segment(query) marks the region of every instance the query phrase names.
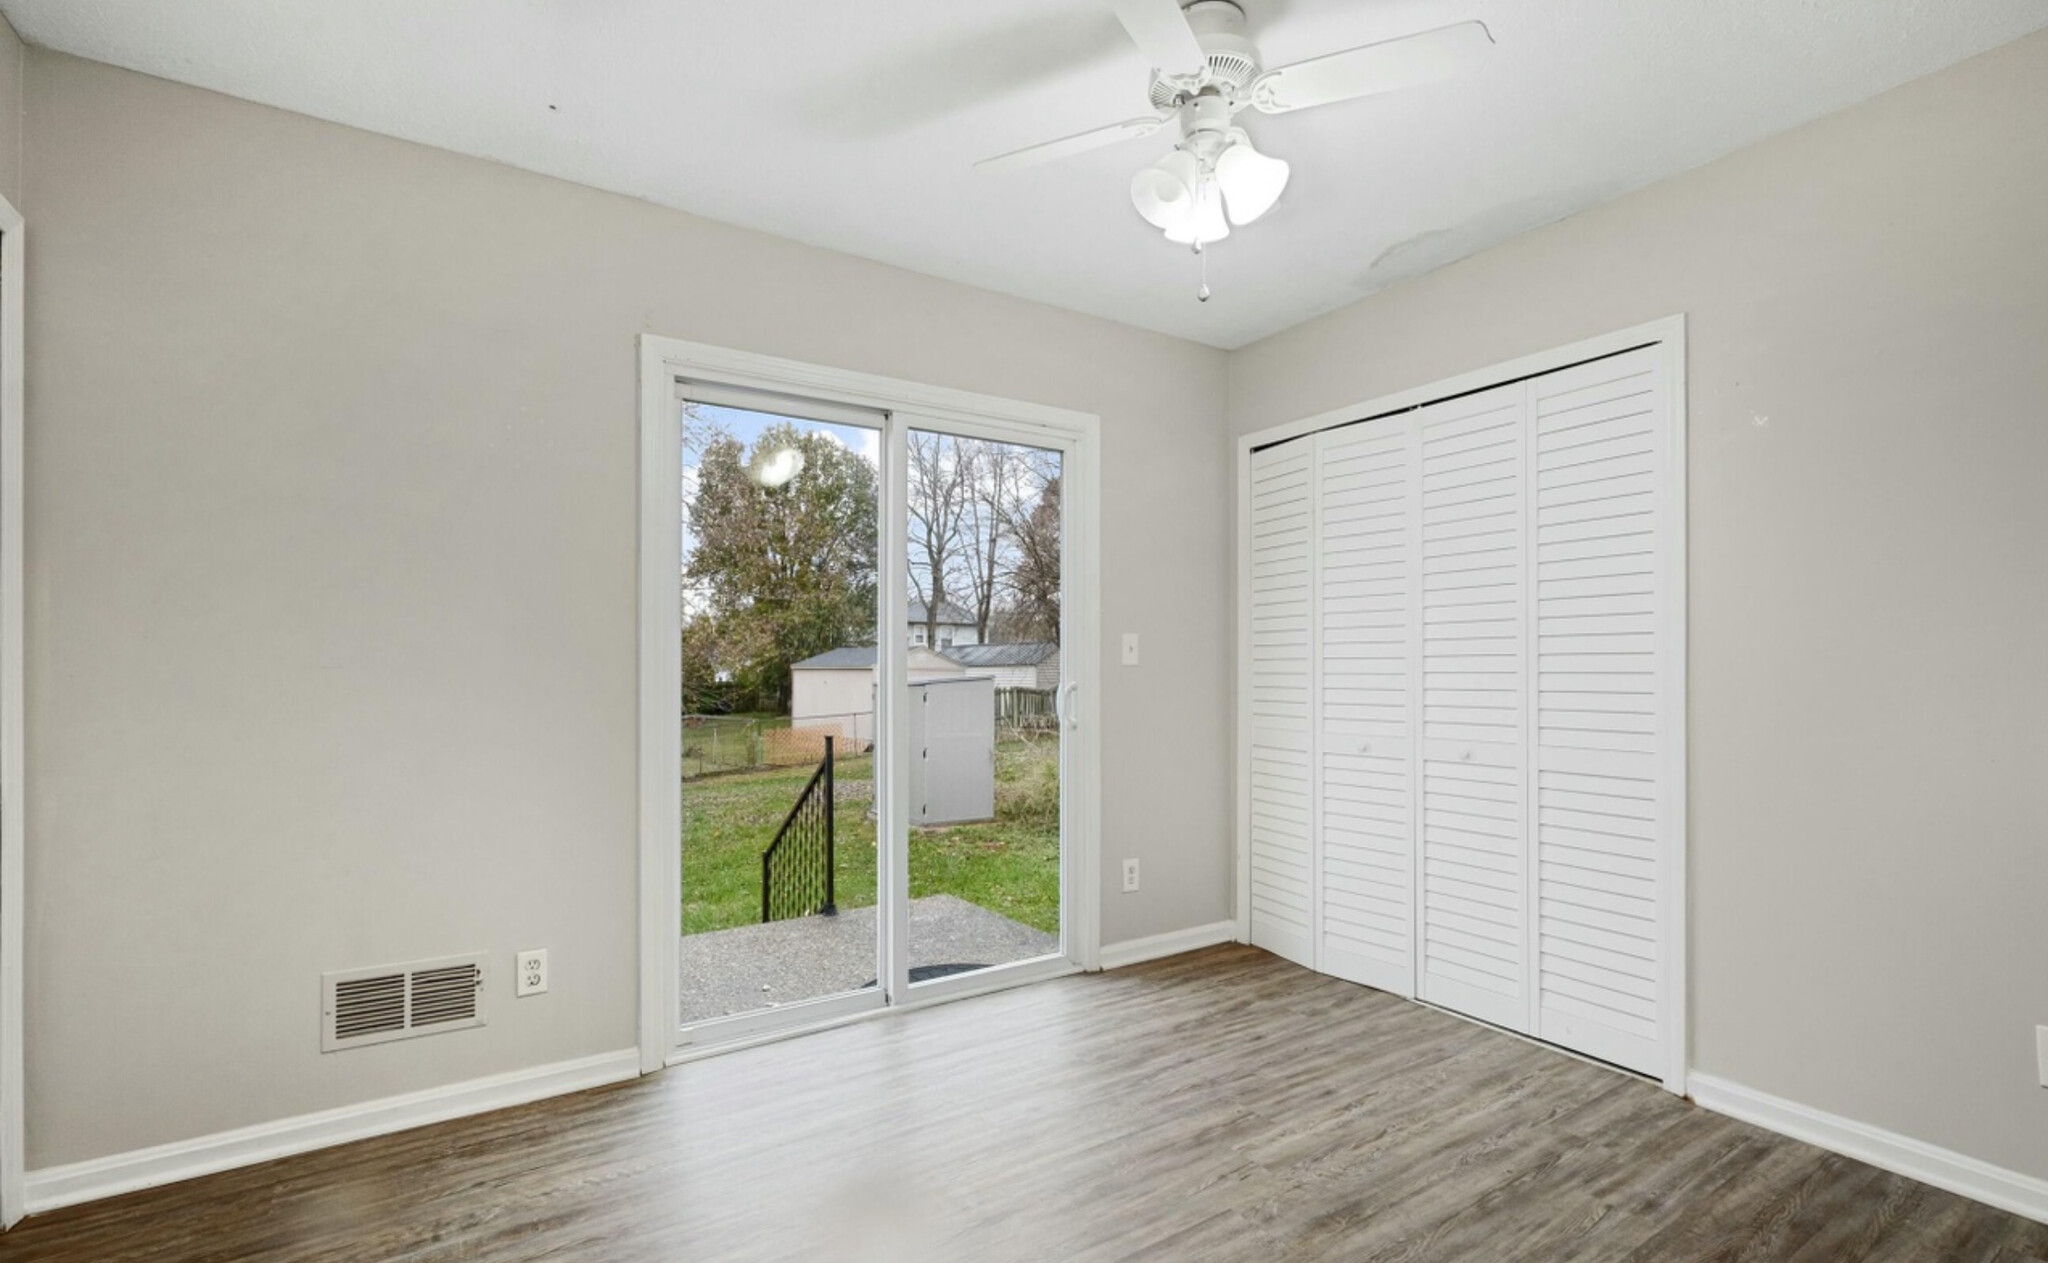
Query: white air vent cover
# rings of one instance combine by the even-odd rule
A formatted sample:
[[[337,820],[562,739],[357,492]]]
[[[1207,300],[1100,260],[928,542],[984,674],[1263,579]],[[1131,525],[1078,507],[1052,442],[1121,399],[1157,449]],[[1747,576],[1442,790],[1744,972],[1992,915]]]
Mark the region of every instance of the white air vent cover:
[[[485,1025],[482,1007],[485,957],[482,953],[388,966],[331,972],[322,975],[322,1052],[329,1052],[414,1036]]]

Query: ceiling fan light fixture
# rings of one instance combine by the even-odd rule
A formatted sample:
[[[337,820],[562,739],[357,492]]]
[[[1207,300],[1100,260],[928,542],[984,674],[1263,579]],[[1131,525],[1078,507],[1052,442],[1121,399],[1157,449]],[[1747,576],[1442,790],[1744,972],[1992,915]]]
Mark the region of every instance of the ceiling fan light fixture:
[[[1246,0],[1097,0],[1108,5],[1150,68],[1149,114],[984,159],[977,169],[1009,170],[1148,136],[1175,125],[1181,137],[1173,152],[1137,173],[1131,181],[1131,200],[1142,218],[1176,244],[1190,244],[1206,259],[1204,246],[1262,218],[1285,192],[1292,170],[1287,162],[1262,153],[1233,121],[1245,109],[1277,115],[1444,80],[1471,68],[1495,46],[1485,23],[1470,20],[1315,56],[1271,69],[1247,33]],[[1197,297],[1210,297],[1204,282]]]
[[[1139,214],[1154,227],[1170,232],[1190,220],[1196,211],[1201,175],[1199,164],[1195,158],[1183,150],[1175,149],[1159,161],[1140,170],[1133,179],[1131,189],[1132,201]]]
[[[1176,244],[1202,246],[1228,238],[1230,228],[1225,215],[1220,187],[1213,176],[1205,176],[1199,181],[1191,213],[1179,222],[1165,227],[1166,240]]]
[[[1288,162],[1258,152],[1244,131],[1233,128],[1231,134],[1231,143],[1217,159],[1215,177],[1227,206],[1231,223],[1241,226],[1255,222],[1272,207],[1286,187],[1291,171]]]

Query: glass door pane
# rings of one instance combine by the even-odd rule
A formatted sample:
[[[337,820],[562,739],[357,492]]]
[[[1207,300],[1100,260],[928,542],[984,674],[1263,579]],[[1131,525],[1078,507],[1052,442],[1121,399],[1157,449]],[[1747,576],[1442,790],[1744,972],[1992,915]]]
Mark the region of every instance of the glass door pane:
[[[864,427],[699,403],[682,405],[681,847],[678,1018],[686,1026],[878,987],[877,850],[875,775],[880,431]]]
[[[911,984],[1062,952],[1062,743],[1057,701],[1061,684],[1061,453],[1031,446],[913,429],[906,434],[907,589],[897,610],[907,623],[908,969]]]

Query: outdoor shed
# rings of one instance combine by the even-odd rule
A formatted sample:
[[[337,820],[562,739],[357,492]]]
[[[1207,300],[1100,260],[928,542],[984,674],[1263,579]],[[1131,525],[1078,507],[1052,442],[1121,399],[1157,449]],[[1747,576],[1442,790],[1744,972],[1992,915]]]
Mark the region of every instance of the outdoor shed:
[[[865,744],[874,740],[874,695],[877,654],[875,646],[840,647],[791,664],[791,727],[836,727],[845,738]],[[966,673],[963,665],[928,649],[912,647],[908,657],[908,678],[912,683],[937,678],[957,677]]]
[[[911,823],[920,827],[986,820],[994,817],[994,682],[985,675],[972,675],[913,682],[910,687],[909,729],[911,752],[909,775]]]

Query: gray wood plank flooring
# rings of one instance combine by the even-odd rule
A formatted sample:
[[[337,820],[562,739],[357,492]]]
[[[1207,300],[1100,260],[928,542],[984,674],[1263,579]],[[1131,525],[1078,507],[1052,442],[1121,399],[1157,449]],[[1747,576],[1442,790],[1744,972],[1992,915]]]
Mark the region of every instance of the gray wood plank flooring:
[[[768,1260],[1367,1261],[1570,1260],[1574,1263],[1748,1263],[1760,1261],[2035,1263],[2048,1258],[2048,1228],[1696,1108],[1650,1085],[1386,995],[1319,976],[1247,947],[1224,947],[1103,975],[1079,977],[881,1019],[675,1068],[649,1079],[33,1217],[0,1240],[0,1260],[40,1263],[212,1260],[258,1263]]]

